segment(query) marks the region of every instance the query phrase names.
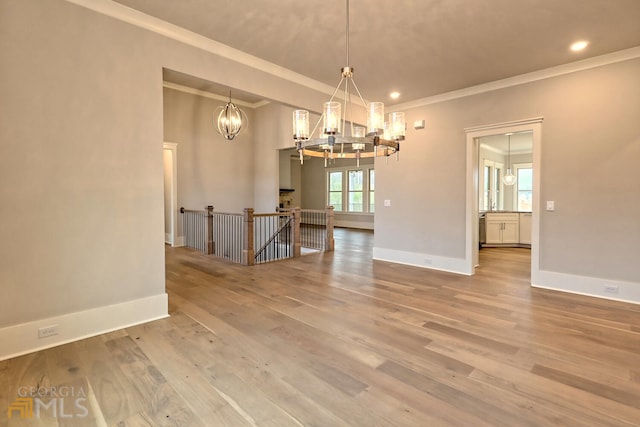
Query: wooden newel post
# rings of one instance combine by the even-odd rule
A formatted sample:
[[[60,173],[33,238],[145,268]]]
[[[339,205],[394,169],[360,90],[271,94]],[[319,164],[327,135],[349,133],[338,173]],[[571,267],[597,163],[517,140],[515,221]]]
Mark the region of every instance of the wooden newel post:
[[[300,231],[301,215],[301,211],[300,207],[295,207],[297,208],[292,209],[291,214],[293,215],[294,223],[293,228],[292,251],[292,257],[300,257],[301,253],[301,235]]]
[[[334,251],[334,206],[326,206],[326,226],[325,247],[325,251]]]
[[[213,211],[214,207],[210,205],[206,207],[207,211],[207,254],[214,254],[215,250],[213,238]]]
[[[242,256],[242,265],[255,265],[254,242],[254,208],[244,208],[244,238]]]

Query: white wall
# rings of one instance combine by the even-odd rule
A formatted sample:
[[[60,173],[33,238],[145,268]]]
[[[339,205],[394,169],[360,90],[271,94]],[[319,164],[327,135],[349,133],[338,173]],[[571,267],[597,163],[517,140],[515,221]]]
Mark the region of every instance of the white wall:
[[[163,150],[164,174],[164,214],[165,232],[165,236],[169,236],[172,230],[171,217],[172,217],[171,206],[171,189],[173,177],[173,155],[171,150]],[[169,239],[165,239],[167,242]]]

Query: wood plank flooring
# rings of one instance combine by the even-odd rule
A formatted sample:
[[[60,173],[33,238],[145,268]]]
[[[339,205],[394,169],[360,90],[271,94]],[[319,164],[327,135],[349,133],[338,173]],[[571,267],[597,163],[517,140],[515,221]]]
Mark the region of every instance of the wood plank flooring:
[[[166,248],[166,273],[171,317],[108,334],[0,362],[0,426],[356,426],[640,426],[640,306],[530,288],[529,249],[484,248],[480,252],[481,267],[474,278],[371,260],[372,232],[337,229],[335,252],[244,268],[181,248]],[[48,412],[38,419],[8,418],[5,408],[18,397],[19,386],[73,386],[86,392],[86,416],[61,418]]]

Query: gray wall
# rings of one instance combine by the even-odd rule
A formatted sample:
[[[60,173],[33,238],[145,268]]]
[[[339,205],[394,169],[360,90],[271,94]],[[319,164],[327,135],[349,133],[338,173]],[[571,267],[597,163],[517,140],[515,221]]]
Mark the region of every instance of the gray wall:
[[[61,0],[40,1],[0,0],[0,99],[1,154],[0,159],[0,230],[6,242],[0,250],[2,298],[0,328],[164,294],[163,140],[168,139],[185,145],[178,148],[178,158],[188,160],[187,143],[206,143],[206,134],[184,137],[184,124],[169,127],[163,136],[163,67],[248,91],[285,104],[296,103],[305,109],[322,103],[326,95],[224,57],[218,56]],[[269,205],[272,210],[277,200],[277,161],[275,149],[267,148],[274,158],[272,169],[261,169],[259,159],[240,156],[233,160],[234,171],[253,171],[253,185],[244,180],[228,183],[236,195],[229,208],[237,209],[262,192],[262,182],[274,188]],[[193,159],[202,177],[215,178],[232,163],[227,155],[217,158],[209,151],[203,161]],[[191,109],[193,118],[204,120],[204,110],[192,100],[169,94],[175,101]],[[191,195],[194,206],[210,200],[225,205],[213,189],[203,196]],[[224,150],[243,152],[244,145],[226,146]],[[204,163],[213,162],[217,171],[206,170]],[[102,332],[100,324],[92,332]]]
[[[0,251],[2,298],[0,328],[157,295],[164,294],[163,155],[163,67],[250,92],[285,105],[295,105],[312,110],[326,100],[326,95],[258,69],[164,37],[61,0],[38,1],[0,0],[0,100],[0,199],[0,231],[6,240]],[[541,212],[540,248],[542,268],[557,272],[638,282],[640,275],[640,167],[640,123],[640,60],[636,59],[546,80],[406,111],[408,124],[426,118],[427,128],[421,132],[409,128],[399,162],[376,160],[376,247],[464,258],[465,246],[465,127],[544,115],[542,158],[542,200],[556,200],[556,212]],[[254,111],[256,137],[252,160],[254,208],[272,211],[278,200],[278,149],[291,146],[290,121],[271,121],[272,114],[290,117],[290,109],[273,103]],[[250,185],[240,199],[252,198]],[[382,208],[384,198],[392,201],[391,208]],[[237,168],[248,170],[243,157]],[[221,167],[230,159],[222,158],[215,166]]]
[[[255,114],[255,129],[256,141],[253,161],[255,194],[254,199],[254,207],[257,212],[274,212],[279,205],[279,186],[280,149],[293,147],[291,127],[291,120],[293,109],[279,104],[272,103],[256,109]]]
[[[164,293],[162,107],[162,70],[156,58],[146,52],[157,52],[157,39],[142,31],[60,1],[3,1],[0,16],[0,99],[0,120],[2,155],[0,159],[0,233],[5,240],[0,250],[2,298],[0,327],[118,303]]]
[[[208,205],[213,205],[216,211],[241,213],[245,207],[253,207],[253,136],[254,126],[246,126],[232,141],[228,141],[219,134],[213,124],[216,108],[225,104],[224,102],[165,88],[164,92],[164,141],[178,143],[177,153],[178,161],[178,207],[183,206],[188,209],[202,209]],[[252,108],[241,107],[248,117],[248,124],[254,123]]]
[[[406,114],[407,124],[425,118],[427,125],[425,130],[408,129],[407,140],[402,146],[400,163],[377,164],[375,247],[455,258],[465,258],[465,128],[542,116],[541,200],[555,200],[556,212],[540,212],[540,268],[549,271],[638,283],[640,276],[640,171],[637,165],[640,154],[640,58],[536,82],[409,110]],[[383,208],[382,199],[392,199],[392,207]]]

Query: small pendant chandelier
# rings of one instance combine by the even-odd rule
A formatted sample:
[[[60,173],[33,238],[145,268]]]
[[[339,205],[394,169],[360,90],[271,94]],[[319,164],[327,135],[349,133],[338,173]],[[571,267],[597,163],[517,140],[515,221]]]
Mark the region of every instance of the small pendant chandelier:
[[[517,179],[515,175],[512,172],[511,168],[511,164],[510,139],[511,133],[507,133],[508,139],[508,154],[507,171],[505,175],[503,176],[502,181],[504,185],[508,186],[512,186],[516,183]]]
[[[243,125],[243,114],[246,122],[246,114],[231,101],[231,90],[229,93],[229,100],[225,106],[221,106],[216,109],[219,113],[216,122],[218,132],[227,140],[232,141],[241,130]]]

